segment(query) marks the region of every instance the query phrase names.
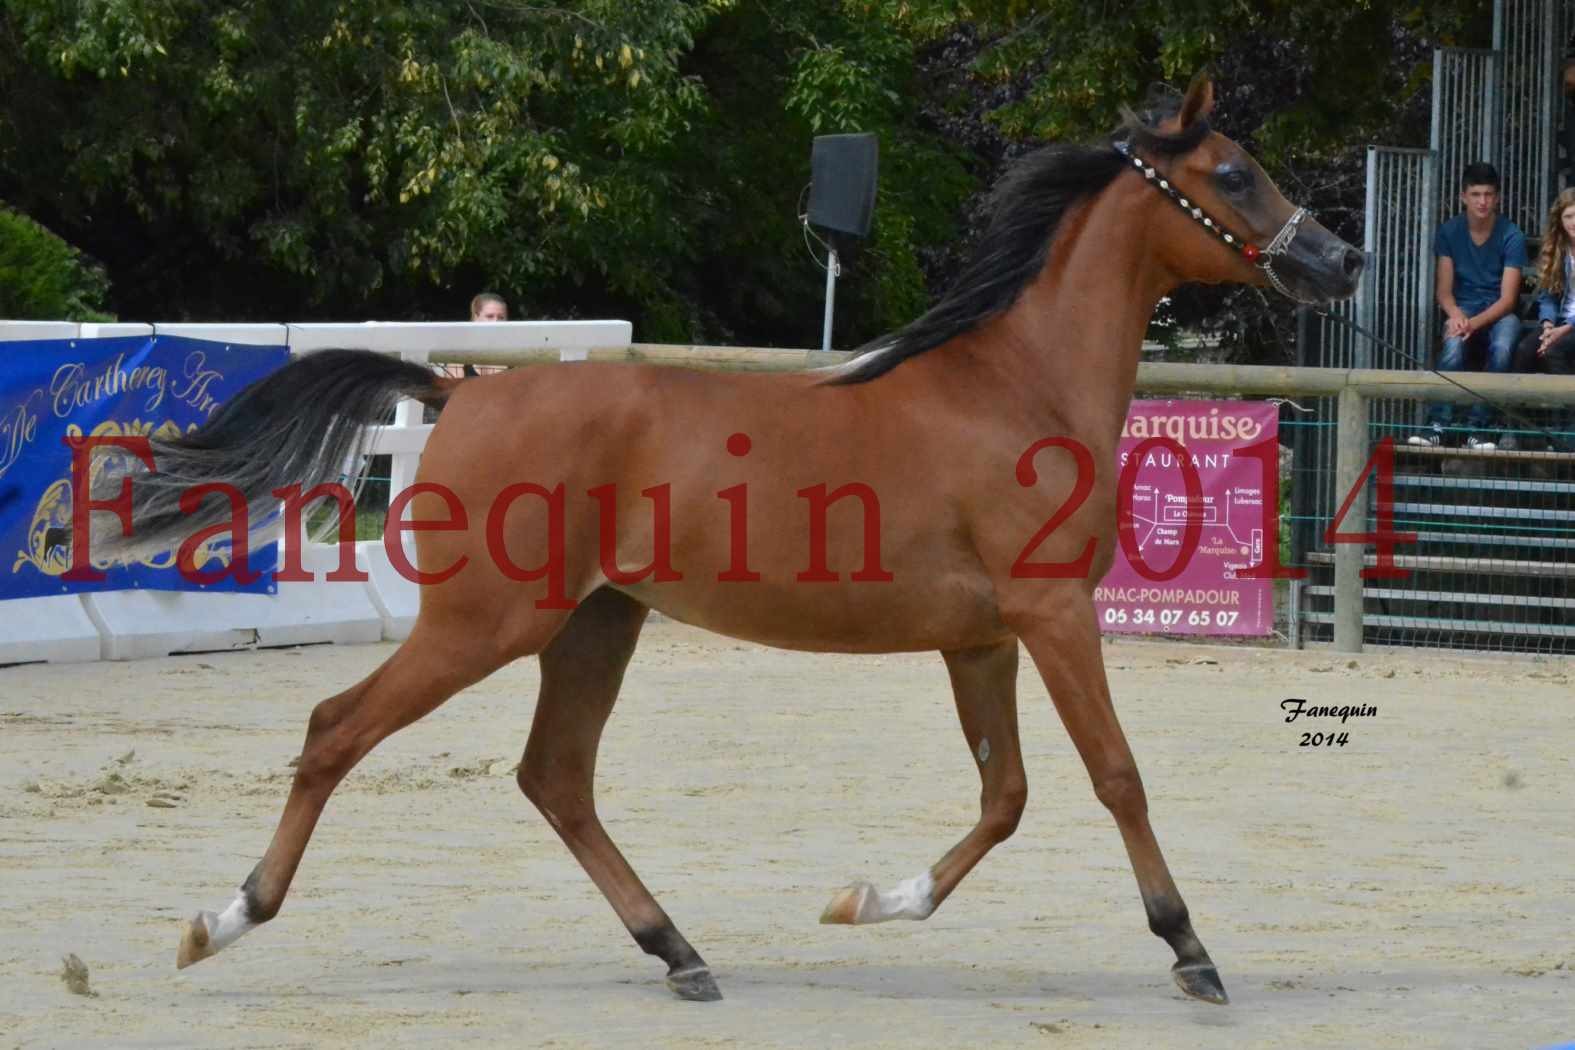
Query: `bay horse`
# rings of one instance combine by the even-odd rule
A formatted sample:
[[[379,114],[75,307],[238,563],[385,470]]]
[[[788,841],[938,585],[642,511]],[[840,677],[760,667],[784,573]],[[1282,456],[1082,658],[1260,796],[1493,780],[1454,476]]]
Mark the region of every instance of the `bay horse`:
[[[169,546],[205,522],[177,505],[190,484],[222,480],[266,504],[274,487],[330,481],[401,396],[445,406],[421,460],[411,511],[423,583],[418,617],[407,640],[372,675],[314,708],[288,798],[268,849],[225,910],[200,912],[184,929],[176,965],[202,961],[277,915],[330,793],[376,744],[512,660],[539,657],[540,690],[517,784],[562,838],[641,948],[667,965],[667,985],[684,1000],[721,998],[708,966],[641,882],[598,819],[592,787],[598,744],[649,610],[735,638],[802,651],[860,653],[938,650],[946,665],[968,750],[983,782],[979,822],[931,868],[885,892],[861,881],[834,894],[822,922],[860,924],[928,918],[990,849],[1014,833],[1027,798],[1014,698],[1019,646],[1025,647],[1126,846],[1150,929],[1175,951],[1174,980],[1186,994],[1215,1004],[1229,1001],[1150,827],[1144,786],[1110,699],[1092,593],[1111,563],[1117,534],[1116,444],[1132,394],[1145,327],[1159,299],[1184,281],[1268,285],[1308,302],[1351,296],[1363,256],[1287,201],[1249,154],[1209,127],[1213,86],[1199,76],[1179,102],[1126,122],[1094,146],[1047,146],[1011,170],[993,193],[993,220],[954,288],[926,314],[830,372],[732,374],[615,363],[571,363],[455,380],[376,353],[334,350],[305,355],[237,396],[200,432],[153,444],[159,470],[134,477],[131,535],[117,550]]]

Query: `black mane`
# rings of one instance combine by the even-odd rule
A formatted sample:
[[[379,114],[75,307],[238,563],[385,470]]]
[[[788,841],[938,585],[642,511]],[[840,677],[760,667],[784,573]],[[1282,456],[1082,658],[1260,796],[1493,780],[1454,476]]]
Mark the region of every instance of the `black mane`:
[[[1154,125],[1176,110],[1173,102],[1140,118],[1130,113],[1126,122],[1098,145],[1049,145],[1021,159],[1000,179],[990,195],[988,225],[968,264],[941,300],[905,327],[870,341],[856,351],[862,357],[829,381],[838,384],[862,383],[879,377],[904,361],[974,329],[1012,307],[1027,284],[1044,268],[1057,227],[1068,208],[1082,197],[1102,191],[1129,162],[1114,144],[1125,141],[1147,156],[1185,154],[1198,146],[1209,132],[1208,122],[1201,119],[1175,135],[1158,131]]]

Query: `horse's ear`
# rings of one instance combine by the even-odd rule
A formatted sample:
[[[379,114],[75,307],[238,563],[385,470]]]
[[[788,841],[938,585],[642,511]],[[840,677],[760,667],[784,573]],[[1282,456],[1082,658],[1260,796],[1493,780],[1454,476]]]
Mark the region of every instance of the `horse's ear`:
[[[1185,130],[1198,120],[1206,118],[1211,114],[1214,106],[1214,94],[1212,80],[1206,71],[1199,71],[1192,80],[1177,117],[1178,130]]]

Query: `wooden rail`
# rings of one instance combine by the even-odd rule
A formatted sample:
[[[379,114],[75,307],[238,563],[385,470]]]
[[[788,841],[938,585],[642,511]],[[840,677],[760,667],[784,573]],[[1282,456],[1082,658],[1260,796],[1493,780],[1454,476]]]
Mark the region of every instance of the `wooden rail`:
[[[1348,388],[1365,398],[1414,398],[1469,403],[1475,396],[1436,374],[1405,371],[1158,362],[1140,363],[1135,388],[1144,394],[1232,396],[1336,396]],[[853,352],[787,348],[762,348],[634,343],[626,347],[592,347],[582,351],[588,361],[654,364],[718,371],[798,371],[833,366],[853,358]],[[1460,378],[1473,390],[1496,400],[1538,405],[1575,404],[1575,376],[1468,373]],[[434,350],[429,358],[435,363],[504,366],[559,362],[557,349],[524,348],[517,350]]]

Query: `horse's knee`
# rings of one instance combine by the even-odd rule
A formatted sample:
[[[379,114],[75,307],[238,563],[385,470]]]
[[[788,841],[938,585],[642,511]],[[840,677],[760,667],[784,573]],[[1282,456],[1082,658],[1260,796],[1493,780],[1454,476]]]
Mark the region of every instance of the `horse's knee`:
[[[1017,830],[1027,802],[1027,784],[1023,783],[1010,786],[1002,790],[985,808],[982,821],[986,834],[996,843],[1003,842]]]
[[[1095,778],[1093,784],[1096,796],[1105,807],[1118,817],[1146,814],[1146,797],[1140,776],[1135,765],[1109,772]]]

